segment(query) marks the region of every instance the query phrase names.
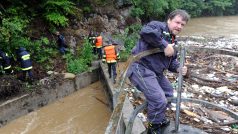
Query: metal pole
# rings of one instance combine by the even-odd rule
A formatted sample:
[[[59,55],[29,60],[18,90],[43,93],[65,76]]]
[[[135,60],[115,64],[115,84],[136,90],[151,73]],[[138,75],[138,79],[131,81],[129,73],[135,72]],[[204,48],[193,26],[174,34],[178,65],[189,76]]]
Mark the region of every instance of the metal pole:
[[[180,120],[179,121],[180,114],[180,110],[181,98],[181,94],[183,82],[182,69],[183,65],[184,67],[185,55],[185,47],[182,47],[180,53],[180,66],[179,75],[178,84],[177,95],[176,110],[175,126],[175,132],[178,132]]]

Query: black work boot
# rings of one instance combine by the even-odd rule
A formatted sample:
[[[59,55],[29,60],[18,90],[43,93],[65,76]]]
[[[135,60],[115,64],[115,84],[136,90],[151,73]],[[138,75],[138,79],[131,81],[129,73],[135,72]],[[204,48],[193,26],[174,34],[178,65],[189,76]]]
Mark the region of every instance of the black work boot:
[[[161,134],[161,128],[164,127],[168,126],[170,124],[170,120],[166,118],[164,118],[161,123],[155,124],[149,123],[148,128],[147,134]]]
[[[153,124],[149,123],[148,126],[147,134],[161,134],[161,128],[159,124]]]
[[[165,127],[169,125],[170,124],[170,120],[168,118],[164,118],[162,122],[160,124],[161,127]]]

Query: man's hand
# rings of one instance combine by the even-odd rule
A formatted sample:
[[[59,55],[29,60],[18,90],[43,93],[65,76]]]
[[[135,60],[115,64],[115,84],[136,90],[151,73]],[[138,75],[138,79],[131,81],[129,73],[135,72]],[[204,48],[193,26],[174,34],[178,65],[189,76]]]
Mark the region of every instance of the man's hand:
[[[166,48],[164,50],[165,56],[171,57],[172,55],[173,57],[174,51],[174,47],[173,49],[174,44],[168,44]]]
[[[182,74],[184,77],[187,73],[187,68],[188,67],[184,66],[182,68]],[[177,68],[177,72],[181,71],[180,70],[180,68]]]

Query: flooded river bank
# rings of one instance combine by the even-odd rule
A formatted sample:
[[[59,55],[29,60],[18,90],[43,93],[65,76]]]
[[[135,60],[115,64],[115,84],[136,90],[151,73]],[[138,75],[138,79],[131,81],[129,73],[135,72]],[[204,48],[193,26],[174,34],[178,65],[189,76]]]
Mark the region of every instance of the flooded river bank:
[[[102,86],[100,82],[97,82],[93,84],[76,92],[75,93],[44,107],[25,116],[23,116],[11,122],[7,125],[1,128],[0,129],[0,134],[96,134],[94,133],[100,134],[104,134],[106,128],[110,117],[110,110],[107,105],[106,97]]]

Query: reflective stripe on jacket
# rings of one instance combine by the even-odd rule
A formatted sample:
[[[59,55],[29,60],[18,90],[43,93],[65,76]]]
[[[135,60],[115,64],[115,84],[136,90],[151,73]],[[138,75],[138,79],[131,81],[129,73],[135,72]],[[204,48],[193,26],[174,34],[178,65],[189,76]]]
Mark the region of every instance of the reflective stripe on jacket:
[[[4,67],[4,70],[10,69],[11,67],[11,65],[10,65],[6,67]]]
[[[102,41],[102,36],[98,36],[97,38],[96,36],[96,48],[101,48],[102,47],[103,39]]]
[[[30,54],[25,54],[27,55],[24,55],[20,58],[23,60],[29,60],[30,58]]]
[[[28,70],[32,69],[32,66],[31,66],[27,68],[20,68],[25,71]]]

